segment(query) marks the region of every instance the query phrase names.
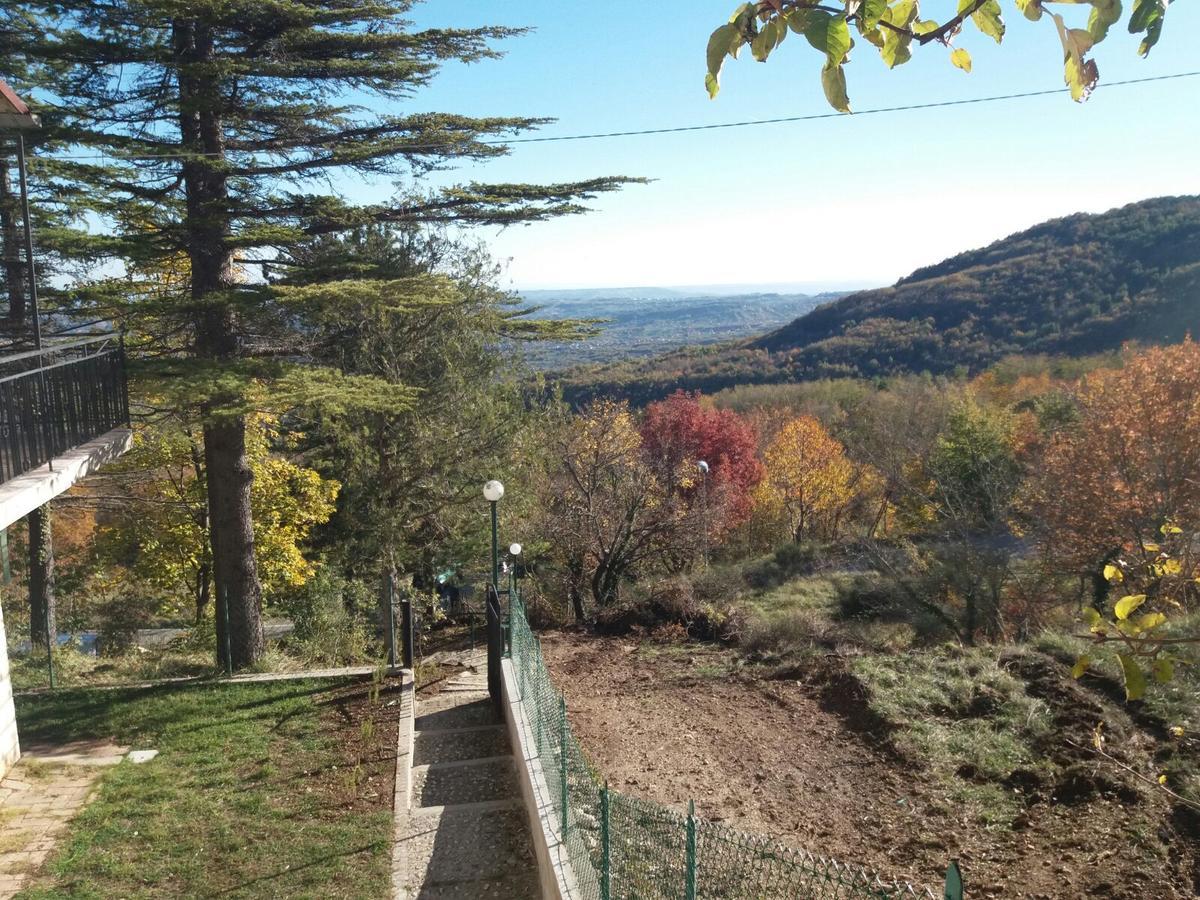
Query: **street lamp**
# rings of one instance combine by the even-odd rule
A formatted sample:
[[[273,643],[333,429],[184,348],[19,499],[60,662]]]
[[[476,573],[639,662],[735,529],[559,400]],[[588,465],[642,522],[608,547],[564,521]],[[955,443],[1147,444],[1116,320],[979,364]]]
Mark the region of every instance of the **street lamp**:
[[[514,595],[517,583],[519,559],[523,549],[521,544],[514,542],[509,546],[508,551],[513,560],[510,577],[510,597]]]
[[[701,479],[703,539],[703,567],[707,570],[708,552],[708,519],[707,496],[707,476],[709,472],[709,466],[706,461],[700,460],[697,464]]]
[[[492,479],[486,482],[483,488],[484,499],[490,503],[491,523],[492,558],[492,577],[491,582],[498,592],[499,567],[497,505],[504,495],[504,486],[500,481]]]

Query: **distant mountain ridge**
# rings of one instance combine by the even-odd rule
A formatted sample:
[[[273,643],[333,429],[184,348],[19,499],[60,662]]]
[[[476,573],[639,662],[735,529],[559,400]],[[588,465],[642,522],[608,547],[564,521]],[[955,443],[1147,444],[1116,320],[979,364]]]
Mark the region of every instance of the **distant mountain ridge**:
[[[856,292],[823,305],[760,337],[701,348],[686,348],[649,359],[570,371],[563,380],[566,396],[576,400],[607,394],[643,402],[680,387],[713,391],[739,383],[791,381],[827,377],[870,377],[902,372],[977,371],[1012,353],[1086,354],[1112,349],[1127,341],[1170,342],[1200,331],[1200,197],[1161,197],[1098,214],[1078,214],[1049,221],[982,247],[919,269],[892,286]]]

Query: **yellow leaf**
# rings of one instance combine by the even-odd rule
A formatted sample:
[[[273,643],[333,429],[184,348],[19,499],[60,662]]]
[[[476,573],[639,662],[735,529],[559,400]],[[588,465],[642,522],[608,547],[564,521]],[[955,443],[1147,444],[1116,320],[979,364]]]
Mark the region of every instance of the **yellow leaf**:
[[[1136,624],[1139,631],[1147,631],[1160,626],[1166,622],[1165,614],[1158,612],[1144,614],[1136,620]]]
[[[1179,575],[1182,571],[1182,563],[1177,559],[1168,559],[1163,563],[1163,567],[1165,574],[1172,575]]]
[[[1129,615],[1144,603],[1146,599],[1146,594],[1138,594],[1124,596],[1117,602],[1114,611],[1117,618],[1121,620],[1127,619]]]
[[[1124,677],[1127,701],[1141,700],[1144,696],[1146,685],[1145,677],[1134,658],[1126,654],[1118,654],[1118,658],[1121,664]]]
[[[968,51],[959,47],[951,52],[950,58],[953,65],[968,73],[972,71],[972,60]]]
[[[1169,522],[1161,526],[1160,530],[1164,535],[1169,534],[1178,534],[1182,533],[1182,528]]]
[[[1160,785],[1166,785],[1168,779],[1166,774],[1160,774],[1157,780]]]
[[[1155,553],[1160,551],[1160,545],[1154,542],[1143,542],[1142,545],[1143,550],[1147,552],[1155,552]]]
[[[1080,656],[1072,667],[1071,673],[1073,678],[1078,679],[1086,672],[1090,664],[1090,657],[1086,654]]]
[[[1171,727],[1170,731],[1173,736],[1179,738],[1183,737],[1185,732],[1183,727],[1177,725],[1172,727]]]
[[[1104,577],[1107,581],[1120,583],[1125,579],[1122,571],[1119,567],[1112,564],[1109,564],[1104,567],[1103,573]]]

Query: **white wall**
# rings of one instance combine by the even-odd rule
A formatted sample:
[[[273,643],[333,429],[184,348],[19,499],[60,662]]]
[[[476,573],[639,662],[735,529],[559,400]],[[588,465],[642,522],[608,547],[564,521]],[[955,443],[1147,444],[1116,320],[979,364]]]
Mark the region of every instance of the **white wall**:
[[[0,609],[0,777],[4,776],[20,755],[12,694],[2,609]]]

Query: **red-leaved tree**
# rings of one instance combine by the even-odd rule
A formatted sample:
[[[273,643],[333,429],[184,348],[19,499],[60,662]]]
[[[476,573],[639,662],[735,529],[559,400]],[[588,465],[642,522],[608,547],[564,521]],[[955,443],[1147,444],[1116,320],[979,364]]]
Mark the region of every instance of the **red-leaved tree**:
[[[642,425],[643,450],[654,468],[661,473],[689,472],[693,476],[683,479],[663,478],[664,483],[677,484],[692,503],[702,498],[709,504],[711,536],[714,540],[747,519],[751,508],[750,493],[762,478],[763,469],[757,455],[757,436],[752,426],[737,413],[702,402],[701,395],[678,391],[666,399],[650,404],[646,410]],[[702,479],[697,467],[700,460],[708,464],[708,474]]]

